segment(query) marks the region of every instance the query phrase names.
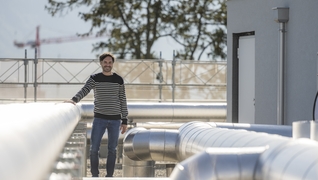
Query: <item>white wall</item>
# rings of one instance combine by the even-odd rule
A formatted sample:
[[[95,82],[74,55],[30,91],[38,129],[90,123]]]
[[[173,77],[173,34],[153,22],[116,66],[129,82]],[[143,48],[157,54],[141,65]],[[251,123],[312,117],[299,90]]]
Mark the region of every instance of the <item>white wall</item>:
[[[233,58],[233,34],[255,31],[255,123],[262,124],[276,124],[277,116],[277,79],[279,55],[279,24],[274,21],[274,12],[273,7],[289,7],[289,21],[286,26],[287,30],[286,39],[286,48],[287,52],[286,56],[285,77],[285,123],[290,125],[295,121],[312,119],[312,111],[315,94],[317,90],[317,73],[318,29],[318,12],[316,9],[318,6],[318,1],[313,0],[301,1],[279,0],[228,0],[228,35],[227,39],[228,43],[228,74],[227,85],[228,121],[231,122],[236,118],[234,111],[236,107],[232,96],[235,90],[235,77],[233,77],[233,62],[236,58]]]

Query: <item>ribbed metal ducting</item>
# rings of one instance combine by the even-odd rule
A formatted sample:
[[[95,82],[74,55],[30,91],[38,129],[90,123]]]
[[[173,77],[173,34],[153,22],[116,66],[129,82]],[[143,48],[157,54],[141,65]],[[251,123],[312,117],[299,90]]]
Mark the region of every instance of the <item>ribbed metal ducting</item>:
[[[177,145],[178,156],[178,160],[182,161],[195,154],[204,151],[208,147],[256,147],[269,145],[284,142],[290,139],[282,136],[276,135],[272,135],[265,133],[257,133],[252,131],[240,130],[234,130],[223,128],[216,128],[209,123],[199,122],[190,122],[185,124],[179,128],[179,133]]]
[[[169,179],[177,180],[181,180],[196,179],[200,180],[215,179],[224,179],[228,180],[233,179],[249,180],[253,180],[254,170],[260,156],[266,149],[266,147],[256,147],[252,148],[208,148],[204,151],[193,156],[182,162],[176,166]]]
[[[210,123],[196,122],[191,122],[185,124],[179,128],[179,133],[177,137],[177,141],[168,145],[169,146],[175,145],[176,149],[176,154],[172,152],[171,158],[177,156],[175,160],[181,162],[172,173],[171,179],[179,179],[179,177],[189,180],[194,180],[207,179],[207,176],[193,176],[193,174],[202,174],[209,173],[206,168],[200,168],[199,164],[204,163],[197,160],[191,160],[193,155],[199,154],[203,152],[208,152],[212,164],[214,168],[219,167],[224,167],[210,170],[214,172],[208,179],[231,179],[242,179],[242,174],[250,173],[243,177],[253,177],[250,179],[262,179],[266,180],[271,179],[318,179],[318,142],[307,139],[294,139],[278,135],[274,135],[243,130],[237,130],[222,128],[217,128]],[[162,160],[163,155],[158,155],[159,149],[151,149],[149,145],[143,144],[141,148],[137,148],[141,143],[141,139],[146,140],[148,144],[157,142],[156,137],[161,136],[167,138],[167,136],[157,134],[157,136],[152,138],[150,130],[146,130],[138,129],[137,131],[133,130],[128,133],[124,140],[124,150],[129,158],[137,160]],[[253,171],[244,171],[250,168],[251,164],[244,161],[237,161],[241,154],[249,154],[245,148],[267,148],[263,153],[256,152],[250,153],[254,157],[259,157],[254,161]],[[230,162],[241,164],[238,166],[217,164],[224,161],[216,161],[221,157],[226,159]],[[239,153],[232,153],[232,155],[226,154],[226,152],[233,152],[233,148],[242,148]],[[224,148],[223,152],[218,150],[206,151],[210,147],[217,148]],[[230,172],[234,175],[231,177],[222,173],[227,173]],[[156,151],[156,157],[150,154]],[[191,170],[186,171],[181,169],[187,169],[189,166]],[[230,170],[223,170],[225,167]],[[160,146],[151,146],[155,148]],[[161,153],[167,153],[162,150]],[[161,133],[165,133],[163,129]],[[167,144],[162,145],[167,147]]]
[[[128,177],[130,178],[124,177],[109,178],[105,177],[106,178],[99,177],[98,180],[110,180],[114,179],[119,180],[170,180],[170,178],[166,178],[158,177],[159,178],[150,177],[146,178],[148,177]],[[88,177],[84,177],[83,180],[96,180],[96,178]]]
[[[128,158],[124,153],[122,159],[123,159],[122,172],[123,177],[154,177],[155,175],[155,161],[135,161]]]
[[[183,122],[191,120],[192,121],[196,120],[209,121],[213,121],[222,122],[226,121],[226,103],[131,103],[126,104],[128,105],[129,116],[127,117],[135,122],[150,122],[150,118],[152,121],[169,122]],[[94,105],[91,103],[82,103],[81,107],[83,111],[82,114],[82,119],[93,119],[93,113]]]
[[[124,138],[124,149],[125,155],[131,159],[136,161],[140,160],[147,161],[177,161],[176,147],[176,143],[178,138],[178,130],[153,130],[149,131],[144,128],[137,128],[139,127],[131,129]]]
[[[275,125],[257,124],[238,123],[231,123],[213,122],[209,122],[210,125],[217,128],[239,129],[248,130],[246,131],[264,132],[270,134],[275,134],[287,137],[292,137],[293,135],[293,130],[292,126],[286,125]]]
[[[80,110],[78,107],[71,104],[62,103],[58,104],[46,103],[28,103],[24,104],[12,104],[0,105],[0,113],[2,118],[0,120],[0,160],[0,180],[19,180],[23,179],[30,180],[34,180],[45,179],[52,168],[55,161],[59,155],[69,137],[80,119]]]
[[[190,122],[185,124],[184,124],[177,130],[155,129],[149,130],[139,127],[131,129],[124,138],[124,149],[127,156],[133,160],[176,161],[180,161],[204,150],[211,146],[205,144],[211,140],[211,136],[222,135],[214,131],[225,130],[233,128],[239,130],[233,132],[241,132],[240,129],[244,132],[250,132],[244,129],[257,132],[265,132],[271,134],[285,135],[290,136],[291,134],[291,127],[283,126],[278,126],[274,128],[270,125],[259,125],[239,124],[235,125],[232,123],[194,122]],[[234,141],[236,141],[235,137]]]

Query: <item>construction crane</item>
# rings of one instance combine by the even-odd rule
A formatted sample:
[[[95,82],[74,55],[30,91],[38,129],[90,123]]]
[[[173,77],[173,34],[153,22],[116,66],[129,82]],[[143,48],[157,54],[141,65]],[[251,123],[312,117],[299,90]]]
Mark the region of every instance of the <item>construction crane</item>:
[[[106,36],[78,36],[60,37],[52,38],[40,39],[40,26],[37,26],[36,29],[36,36],[35,40],[28,41],[24,43],[22,42],[20,42],[14,41],[14,45],[19,48],[23,48],[27,46],[31,46],[33,48],[37,48],[38,56],[39,58],[40,56],[40,46],[43,44],[47,44],[58,43],[75,41],[93,39],[100,38]]]

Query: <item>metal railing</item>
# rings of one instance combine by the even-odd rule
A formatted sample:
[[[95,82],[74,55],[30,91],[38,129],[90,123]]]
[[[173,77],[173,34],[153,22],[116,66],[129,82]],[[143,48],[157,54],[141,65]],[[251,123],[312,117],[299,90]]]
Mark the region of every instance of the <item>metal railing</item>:
[[[187,101],[226,101],[226,74],[227,66],[226,62],[198,61],[152,59],[127,60],[117,59],[112,70],[124,78],[128,100],[164,102]],[[7,101],[45,101],[71,98],[84,84],[90,75],[101,71],[98,59],[73,59],[33,58],[28,58],[26,54],[24,58],[0,58],[0,89],[1,87],[0,99],[2,102]],[[93,100],[92,93],[82,100]]]

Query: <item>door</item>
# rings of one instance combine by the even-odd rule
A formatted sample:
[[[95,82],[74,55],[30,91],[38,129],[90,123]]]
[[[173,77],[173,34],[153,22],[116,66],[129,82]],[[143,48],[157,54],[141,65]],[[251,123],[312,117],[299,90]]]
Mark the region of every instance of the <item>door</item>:
[[[238,66],[238,123],[255,123],[255,35],[251,36],[243,36],[239,37],[238,60],[239,61]]]

